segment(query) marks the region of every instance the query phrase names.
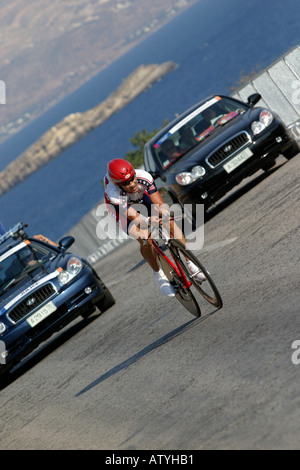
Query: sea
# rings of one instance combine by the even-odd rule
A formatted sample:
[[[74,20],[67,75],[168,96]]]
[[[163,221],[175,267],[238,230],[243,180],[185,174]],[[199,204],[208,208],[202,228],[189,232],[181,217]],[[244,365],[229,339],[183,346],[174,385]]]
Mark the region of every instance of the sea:
[[[105,99],[141,64],[159,63],[170,60],[177,64],[177,68],[151,87],[123,109],[42,168],[0,198],[0,219],[7,228],[20,221],[28,224],[28,234],[43,233],[55,240],[67,233],[88,212],[103,199],[103,187],[101,182],[105,174],[108,161],[116,157],[123,158],[128,151],[135,149],[129,140],[142,129],[150,131],[160,128],[165,119],[172,120],[176,115],[212,93],[232,94],[231,87],[238,85],[241,77],[264,69],[300,42],[300,0],[199,0],[170,21],[75,91],[0,145],[0,171],[40,137],[43,133],[70,113],[90,109]],[[10,90],[7,83],[7,97]]]

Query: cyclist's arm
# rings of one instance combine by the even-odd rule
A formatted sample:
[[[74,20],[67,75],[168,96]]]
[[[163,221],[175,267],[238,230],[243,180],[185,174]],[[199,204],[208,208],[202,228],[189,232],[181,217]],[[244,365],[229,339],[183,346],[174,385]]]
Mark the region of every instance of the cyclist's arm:
[[[158,190],[156,191],[150,195],[151,202],[152,202],[156,210],[158,216],[159,215],[168,214],[169,216],[169,207],[165,202],[162,197]]]
[[[131,221],[142,230],[147,228],[152,223],[156,225],[163,214],[169,214],[169,207],[164,201],[161,195],[158,191],[156,191],[150,194],[150,198],[153,205],[153,211],[151,211],[151,217],[146,218],[138,213],[134,208],[135,207],[130,206],[127,208],[126,213],[127,218]]]
[[[175,238],[179,240],[184,244],[186,243],[184,235],[181,230],[176,224],[172,218],[172,216],[170,220],[166,215],[170,217],[170,209],[168,205],[164,201],[160,193],[157,191],[150,195],[151,200],[158,210],[158,215],[154,221],[152,216],[151,221],[154,226],[159,221],[163,221],[163,226],[168,229],[170,229],[170,234],[171,238]],[[166,217],[164,220],[164,216]]]
[[[156,191],[151,194],[150,195],[151,202],[154,204],[160,205],[165,204],[165,203],[159,191]]]
[[[133,207],[129,207],[126,212],[126,215],[129,220],[133,222],[134,222],[135,225],[140,226],[140,228],[145,229],[148,227],[149,219],[150,218],[146,218],[138,213]]]
[[[154,209],[153,213],[154,215],[157,211],[157,215],[167,213],[169,214],[168,207],[168,206],[164,201],[160,193],[156,190],[156,191],[152,193],[149,195]],[[141,215],[131,206],[130,205],[127,209],[126,214],[129,220],[134,222],[135,225],[140,225],[142,229],[143,228],[146,228],[150,218],[148,216],[147,220]]]

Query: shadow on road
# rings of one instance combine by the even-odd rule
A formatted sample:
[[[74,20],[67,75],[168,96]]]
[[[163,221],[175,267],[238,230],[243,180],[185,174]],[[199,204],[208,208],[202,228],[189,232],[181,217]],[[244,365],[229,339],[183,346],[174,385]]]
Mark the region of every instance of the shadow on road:
[[[219,310],[217,309],[199,318],[194,318],[186,323],[171,331],[162,337],[147,346],[135,354],[116,366],[111,369],[102,375],[87,386],[75,395],[77,397],[87,392],[93,388],[97,386],[112,376],[127,368],[154,350],[160,347],[179,335],[183,333],[188,329],[193,326],[207,319],[216,312]]]

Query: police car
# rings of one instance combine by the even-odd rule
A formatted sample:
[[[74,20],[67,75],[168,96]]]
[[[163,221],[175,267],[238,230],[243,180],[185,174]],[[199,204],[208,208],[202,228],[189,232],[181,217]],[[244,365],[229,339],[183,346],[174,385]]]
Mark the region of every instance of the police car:
[[[19,222],[7,232],[0,237],[0,374],[4,374],[42,342],[80,315],[85,318],[92,314],[97,307],[102,313],[114,305],[115,299],[91,265],[85,260],[67,251],[75,241],[73,237],[63,237],[56,246],[28,236],[24,230],[27,225]]]

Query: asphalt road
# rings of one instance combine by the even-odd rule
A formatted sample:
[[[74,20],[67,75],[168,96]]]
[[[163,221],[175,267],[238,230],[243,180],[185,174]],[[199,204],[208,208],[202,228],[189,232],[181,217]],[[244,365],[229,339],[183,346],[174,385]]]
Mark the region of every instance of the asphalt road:
[[[206,224],[204,248],[196,253],[211,272],[223,296],[224,307],[218,311],[200,299],[202,316],[196,320],[174,299],[169,300],[160,294],[148,266],[142,262],[135,242],[130,242],[97,264],[96,268],[116,298],[117,304],[104,314],[85,321],[79,320],[55,337],[12,373],[11,381],[0,391],[0,449],[86,449],[135,450],[261,449],[300,449],[300,397],[299,393],[300,355],[291,345],[300,338],[300,269],[299,256],[300,187],[299,183],[300,155],[286,164],[284,159],[266,178],[262,173],[236,197],[227,200]]]

